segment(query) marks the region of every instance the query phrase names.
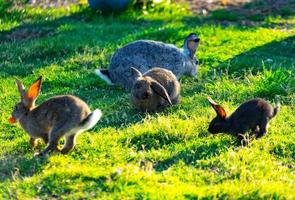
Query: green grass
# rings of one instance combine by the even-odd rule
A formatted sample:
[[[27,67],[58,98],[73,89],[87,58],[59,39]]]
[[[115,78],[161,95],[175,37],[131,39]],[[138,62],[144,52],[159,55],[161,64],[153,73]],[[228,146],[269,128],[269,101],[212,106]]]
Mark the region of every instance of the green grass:
[[[155,8],[148,13],[130,12],[117,16],[99,16],[84,7],[73,7],[69,10],[63,9],[44,10],[35,8],[27,8],[23,10],[12,10],[14,18],[8,14],[0,20],[0,82],[0,191],[2,199],[80,199],[84,198],[119,199],[288,199],[294,199],[295,177],[295,58],[294,17],[266,19],[262,25],[253,27],[241,26],[237,23],[230,26],[220,25],[218,19],[205,19],[193,16],[181,6],[172,6]],[[161,113],[151,115],[136,112],[129,102],[129,94],[119,87],[108,86],[93,74],[93,69],[100,67],[107,67],[110,59],[116,49],[136,39],[152,39],[181,45],[184,37],[191,32],[197,32],[202,40],[197,54],[200,60],[199,74],[197,78],[185,77],[181,79],[182,91],[181,104],[167,109]],[[95,128],[79,136],[75,150],[67,155],[54,154],[47,158],[34,158],[34,151],[29,148],[28,135],[20,127],[8,124],[7,119],[19,97],[15,83],[15,78],[20,78],[27,86],[40,75],[44,76],[41,95],[38,100],[39,103],[50,97],[60,94],[74,94],[86,101],[92,109],[100,108],[104,114],[102,119]],[[262,97],[273,103],[278,99],[282,105],[279,115],[271,121],[268,134],[263,138],[253,141],[249,147],[239,147],[235,137],[226,134],[212,135],[207,132],[208,123],[216,115],[206,100],[208,95],[223,105],[229,113],[245,100],[255,97]],[[11,41],[8,36],[13,32],[25,29],[33,36],[38,31],[51,31],[36,38]],[[287,28],[279,23],[288,24]],[[39,149],[45,148],[42,144]]]

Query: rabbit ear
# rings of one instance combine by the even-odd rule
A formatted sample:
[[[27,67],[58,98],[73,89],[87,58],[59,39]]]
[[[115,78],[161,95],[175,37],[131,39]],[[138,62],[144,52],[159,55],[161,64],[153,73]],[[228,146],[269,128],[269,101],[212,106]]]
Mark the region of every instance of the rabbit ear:
[[[211,97],[209,97],[207,98],[209,102],[216,112],[218,116],[222,118],[223,119],[227,118],[226,117],[226,112],[224,108],[216,103],[217,102],[213,101]]]
[[[196,41],[190,40],[192,41],[188,41],[188,48],[190,53],[190,57],[193,58],[195,54],[196,50],[198,46],[198,43],[194,42]]]
[[[151,83],[151,87],[153,91],[163,98],[171,105],[172,105],[172,103],[168,94],[166,90],[161,84],[156,81],[152,81]]]
[[[185,46],[188,50],[189,52],[189,56],[192,58],[194,58],[194,55],[198,46],[200,40],[196,34],[194,33],[189,34],[186,38],[185,42]]]
[[[133,67],[131,67],[131,72],[132,74],[135,79],[135,80],[142,76],[142,73],[137,69]]]
[[[38,78],[30,87],[27,94],[27,98],[32,101],[33,101],[37,98],[40,93],[41,90],[42,76]]]
[[[211,97],[207,97],[207,99],[212,106],[214,106],[218,105]]]
[[[21,95],[21,97],[23,100],[26,96],[25,88],[24,87],[22,83],[17,79],[16,80],[17,87]]]

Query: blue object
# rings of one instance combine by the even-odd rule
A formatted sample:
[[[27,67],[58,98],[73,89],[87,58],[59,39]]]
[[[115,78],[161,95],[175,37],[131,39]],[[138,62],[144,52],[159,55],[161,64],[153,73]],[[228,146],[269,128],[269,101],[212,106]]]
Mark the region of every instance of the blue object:
[[[109,12],[120,11],[126,9],[131,2],[131,0],[88,0],[89,6],[93,9],[97,10],[101,10],[103,12]]]

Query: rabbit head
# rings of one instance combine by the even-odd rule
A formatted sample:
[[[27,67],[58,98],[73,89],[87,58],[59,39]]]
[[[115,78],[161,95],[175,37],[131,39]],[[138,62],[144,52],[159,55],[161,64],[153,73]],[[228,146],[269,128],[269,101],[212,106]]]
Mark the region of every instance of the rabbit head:
[[[30,86],[27,92],[26,92],[24,87],[22,83],[18,80],[16,80],[16,84],[21,97],[21,101],[16,104],[14,109],[12,113],[12,117],[9,118],[9,122],[11,123],[15,123],[19,120],[31,110],[35,107],[35,102],[37,98],[40,93],[41,89],[42,77],[40,77]]]
[[[230,128],[230,123],[227,117],[227,115],[225,109],[221,106],[219,105],[209,97],[208,96],[208,100],[211,105],[216,112],[217,114],[217,116],[210,122],[208,130],[209,132],[214,134],[216,133],[220,133],[227,132]]]
[[[200,40],[196,34],[195,33],[191,33],[185,38],[183,46],[183,51],[185,55],[186,57],[187,55],[187,61],[186,65],[187,69],[187,75],[195,76],[197,72],[197,68],[198,62],[197,58],[195,56],[196,51],[198,47]]]
[[[157,106],[161,100],[161,98],[165,99],[168,103],[168,104],[172,105],[172,103],[168,94],[165,88],[157,81],[151,77],[147,76],[143,76],[142,73],[135,68],[131,67],[132,74],[135,79],[132,89],[132,97],[135,102],[135,104],[139,109],[144,111],[155,110]]]

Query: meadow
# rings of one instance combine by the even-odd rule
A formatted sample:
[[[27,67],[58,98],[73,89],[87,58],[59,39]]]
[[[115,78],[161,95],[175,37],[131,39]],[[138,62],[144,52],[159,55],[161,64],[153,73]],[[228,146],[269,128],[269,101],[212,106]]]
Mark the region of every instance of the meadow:
[[[295,199],[295,175],[295,15],[262,16],[259,20],[236,15],[222,11],[216,12],[210,17],[204,17],[192,14],[184,4],[172,4],[155,7],[144,11],[134,10],[115,15],[104,16],[89,10],[86,5],[47,9],[32,7],[15,8],[1,14],[0,23],[0,183],[0,198],[5,199]],[[163,41],[181,46],[185,36],[192,32],[196,32],[202,41],[196,54],[200,61],[198,77],[181,77],[181,103],[156,114],[138,113],[129,102],[130,94],[119,87],[107,85],[94,74],[94,69],[102,67],[107,68],[111,57],[117,48],[138,39],[149,39]],[[79,136],[74,150],[67,155],[55,153],[48,157],[34,157],[34,153],[44,148],[43,142],[36,150],[30,149],[27,133],[18,125],[10,125],[7,120],[20,97],[15,84],[15,79],[19,78],[27,86],[41,75],[43,76],[42,93],[38,99],[37,104],[55,95],[64,94],[74,94],[88,103],[91,109],[100,108],[104,114],[100,122],[91,130]],[[216,114],[207,101],[209,95],[230,113],[240,104],[246,100],[256,97],[264,98],[274,105],[277,100],[281,102],[281,109],[278,115],[271,120],[267,135],[245,147],[239,145],[235,137],[225,134],[211,135],[207,130],[210,121]]]

